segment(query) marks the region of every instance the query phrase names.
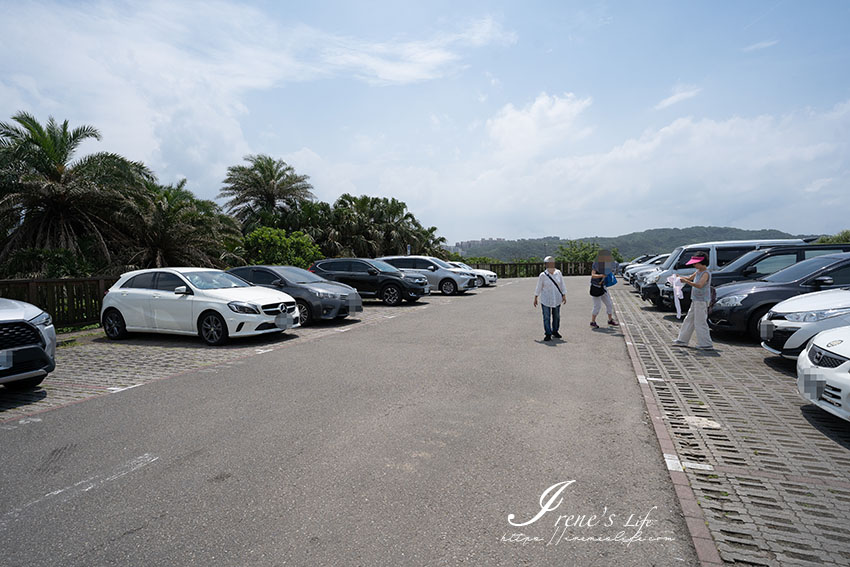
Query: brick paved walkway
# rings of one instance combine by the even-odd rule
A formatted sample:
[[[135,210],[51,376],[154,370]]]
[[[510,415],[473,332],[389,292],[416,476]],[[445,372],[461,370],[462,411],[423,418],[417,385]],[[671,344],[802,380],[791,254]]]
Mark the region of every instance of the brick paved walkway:
[[[735,565],[850,565],[850,424],[809,404],[797,394],[795,364],[772,356],[754,343],[747,343],[732,337],[714,336],[717,353],[670,347],[670,342],[677,336],[679,324],[674,314],[659,312],[627,288],[611,289],[620,316],[635,348],[645,383],[649,386],[676,452],[671,469],[681,464],[724,563]]]
[[[209,347],[196,337],[148,334],[131,334],[129,338],[119,341],[110,341],[99,331],[73,334],[74,342],[57,350],[57,368],[43,383],[42,387],[31,392],[13,393],[0,387],[0,429],[16,428],[18,420],[38,413],[95,397],[109,394],[157,380],[209,366],[219,366],[243,357],[255,355],[334,333],[353,331],[366,325],[376,324],[391,318],[408,314],[453,299],[436,294],[414,304],[406,303],[395,308],[387,307],[377,301],[367,300],[361,313],[338,322],[323,323],[278,334],[234,340],[221,347]]]

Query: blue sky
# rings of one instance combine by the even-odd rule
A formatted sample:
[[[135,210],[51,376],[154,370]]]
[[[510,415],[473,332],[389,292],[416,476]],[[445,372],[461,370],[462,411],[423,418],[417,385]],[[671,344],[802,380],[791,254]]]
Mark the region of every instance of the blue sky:
[[[449,242],[485,237],[610,236],[650,228],[702,224],[781,229],[796,233],[833,232],[850,227],[850,73],[850,1],[649,2],[10,2],[0,0],[0,120],[21,110],[100,128],[104,141],[85,146],[84,152],[107,150],[147,163],[165,184],[184,177],[198,196],[215,198],[227,168],[253,152],[280,157],[311,178],[317,198],[331,202],[345,192],[403,199],[424,224],[437,226]]]

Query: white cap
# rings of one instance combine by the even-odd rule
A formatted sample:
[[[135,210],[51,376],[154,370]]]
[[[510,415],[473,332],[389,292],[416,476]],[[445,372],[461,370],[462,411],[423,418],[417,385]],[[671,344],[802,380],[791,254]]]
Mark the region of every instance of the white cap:
[[[543,263],[553,262],[555,261],[554,257],[550,256],[546,256],[543,261],[545,262]]]

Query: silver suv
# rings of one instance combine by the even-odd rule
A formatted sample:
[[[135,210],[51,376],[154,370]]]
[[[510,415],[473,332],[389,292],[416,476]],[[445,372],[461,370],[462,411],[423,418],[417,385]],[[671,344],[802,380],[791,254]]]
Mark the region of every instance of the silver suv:
[[[24,302],[0,298],[0,383],[10,390],[22,390],[36,388],[55,367],[56,334],[50,315],[39,308]]]
[[[477,285],[477,276],[469,271],[453,267],[439,258],[428,256],[390,256],[388,257],[378,258],[405,272],[418,272],[426,277],[431,287],[438,289],[445,295],[452,295],[474,289]]]

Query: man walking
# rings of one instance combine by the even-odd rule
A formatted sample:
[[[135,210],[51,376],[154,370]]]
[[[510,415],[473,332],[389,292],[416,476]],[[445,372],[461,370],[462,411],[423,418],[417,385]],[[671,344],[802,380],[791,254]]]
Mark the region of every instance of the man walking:
[[[560,270],[555,269],[555,262],[553,256],[548,256],[543,260],[547,268],[539,275],[533,302],[535,308],[538,304],[538,298],[542,306],[544,333],[545,331],[544,341],[550,341],[552,337],[559,339],[563,337],[559,334],[560,314],[560,306],[566,303],[566,295],[564,283]]]

